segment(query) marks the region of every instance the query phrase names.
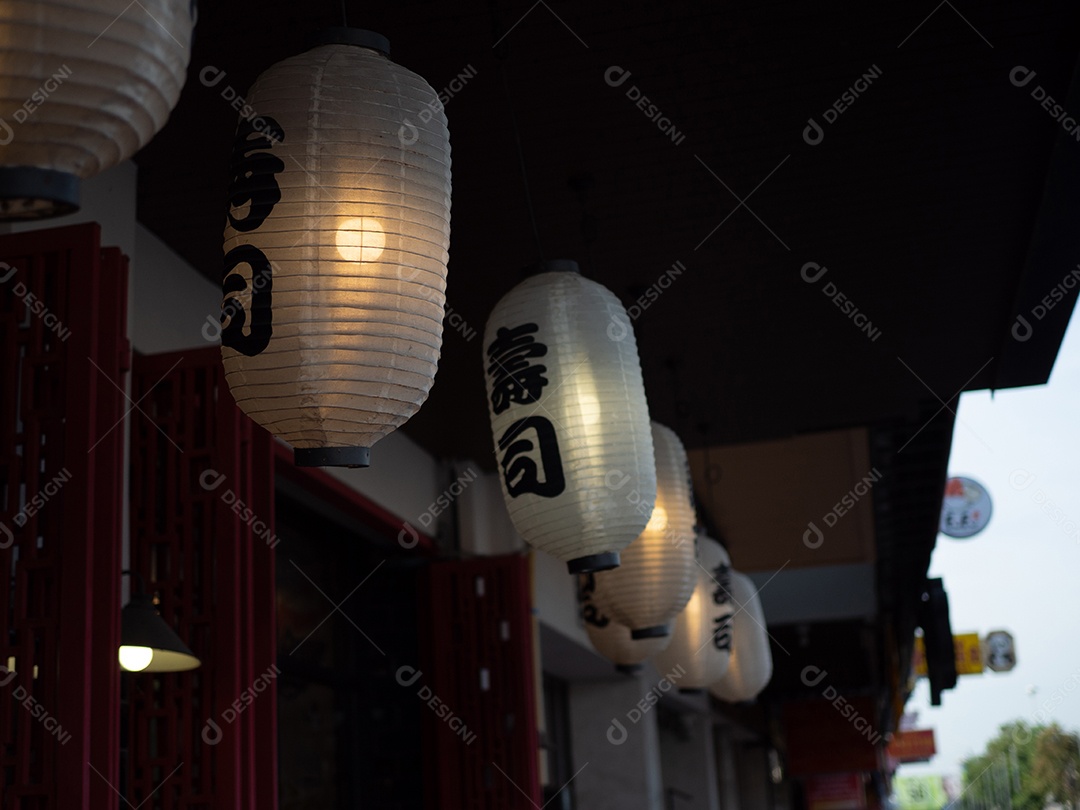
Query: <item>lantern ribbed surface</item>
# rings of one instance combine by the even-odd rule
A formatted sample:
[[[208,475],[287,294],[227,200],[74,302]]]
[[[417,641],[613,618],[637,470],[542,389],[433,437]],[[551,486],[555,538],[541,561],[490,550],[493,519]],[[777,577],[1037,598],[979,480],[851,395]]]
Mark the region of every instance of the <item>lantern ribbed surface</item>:
[[[716,541],[703,535],[698,535],[699,566],[696,585],[688,603],[675,620],[671,635],[671,643],[654,658],[658,670],[666,672],[681,666],[686,674],[680,681],[680,689],[704,689],[722,678],[728,670],[732,643],[732,603],[728,592],[730,567],[725,562],[727,554]]]
[[[445,116],[435,91],[422,78],[368,47],[328,43],[274,65],[258,77],[247,98],[256,118],[241,120],[234,149],[229,215],[226,229],[222,348],[226,377],[236,402],[252,419],[296,448],[297,464],[366,466],[367,449],[416,414],[434,381],[442,340],[450,225],[450,148]]]
[[[645,530],[622,552],[622,562],[619,569],[597,573],[597,591],[601,601],[617,621],[629,627],[636,636],[665,635],[670,631],[669,625],[686,605],[696,585],[698,569],[695,550],[695,517],[691,491],[688,458],[683,444],[672,430],[653,421],[651,428],[656,462],[657,495]]]
[[[0,219],[32,219],[68,213],[78,208],[78,179],[90,177],[132,156],[164,125],[178,98],[186,77],[194,19],[194,4],[187,0],[96,0],[92,3],[56,0],[9,0],[0,6],[0,131]]]
[[[595,574],[587,574],[579,576],[579,598],[587,634],[595,650],[618,667],[624,669],[630,669],[663,651],[671,640],[670,636],[656,637],[637,640],[632,639],[629,628],[620,624],[607,615],[603,607],[595,598]]]
[[[484,346],[485,375],[497,463],[507,508],[518,532],[531,545],[567,562],[572,574],[617,566],[619,552],[639,536],[650,515],[640,504],[654,501],[656,486],[652,438],[637,346],[624,308],[612,292],[576,272],[541,272],[518,285],[499,301],[487,322]]]
[[[769,639],[764,613],[757,590],[748,576],[733,570],[731,574],[731,597],[735,607],[732,631],[732,652],[728,671],[720,680],[710,686],[710,692],[719,699],[733,703],[754,700],[771,679],[773,666]]]

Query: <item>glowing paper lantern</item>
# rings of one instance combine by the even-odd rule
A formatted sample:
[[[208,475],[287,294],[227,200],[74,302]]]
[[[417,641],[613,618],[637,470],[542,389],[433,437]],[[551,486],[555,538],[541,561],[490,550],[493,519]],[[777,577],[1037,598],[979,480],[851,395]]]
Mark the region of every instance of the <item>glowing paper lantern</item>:
[[[671,636],[657,637],[634,640],[629,629],[609,617],[595,597],[595,574],[584,574],[579,576],[579,598],[586,631],[594,648],[623,672],[633,672],[640,668],[640,663],[662,651],[670,643]]]
[[[675,620],[670,644],[654,658],[659,671],[669,671],[680,665],[686,674],[680,681],[680,690],[704,689],[722,678],[728,670],[732,644],[732,616],[734,609],[730,594],[730,567],[726,552],[716,541],[703,535],[698,535],[698,553],[699,561],[697,583],[688,603]]]
[[[579,275],[575,262],[549,262],[544,271],[522,282],[499,301],[486,324],[484,357],[490,416],[505,501],[516,529],[529,544],[567,562],[571,574],[601,570],[619,565],[619,553],[644,529],[650,513],[640,505],[654,502],[656,488],[653,449],[639,358],[625,309],[608,289]]]
[[[294,447],[297,465],[368,466],[371,446],[414,415],[429,394],[441,349],[449,239],[450,191],[450,149],[445,117],[435,92],[422,78],[388,60],[388,42],[379,35],[353,29],[331,29],[316,48],[270,67],[255,82],[247,99],[254,116],[240,121],[235,145],[225,250],[222,351],[226,377],[236,402],[251,418]]]
[[[771,678],[773,666],[769,640],[764,613],[757,591],[749,577],[737,571],[731,571],[731,598],[735,605],[732,632],[732,652],[727,674],[710,687],[710,692],[718,698],[728,702],[752,701],[765,687]]]
[[[695,551],[694,516],[688,459],[682,443],[672,430],[653,422],[652,432],[656,463],[657,494],[648,522],[640,536],[622,553],[622,563],[618,569],[597,573],[597,591],[600,599],[615,619],[630,628],[634,639],[669,635],[669,624],[684,608],[695,588],[698,568]]]
[[[196,5],[190,0],[96,0],[92,3],[15,0],[0,4],[0,40],[4,45],[0,58],[0,219],[9,220],[46,218],[69,213],[79,208],[79,182],[127,159],[150,140],[165,123],[185,83]]]

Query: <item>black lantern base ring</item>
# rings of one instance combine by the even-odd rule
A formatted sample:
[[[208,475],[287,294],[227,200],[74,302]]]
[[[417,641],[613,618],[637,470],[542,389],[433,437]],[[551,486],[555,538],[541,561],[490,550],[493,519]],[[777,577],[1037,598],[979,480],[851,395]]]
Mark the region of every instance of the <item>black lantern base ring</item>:
[[[0,167],[0,221],[38,220],[70,214],[79,210],[80,179],[74,174],[53,170],[27,166]]]
[[[634,629],[631,630],[631,639],[636,640],[665,637],[669,635],[669,629],[668,625],[658,625],[649,627]]]
[[[702,688],[690,688],[692,687],[684,688],[680,687],[678,690],[679,693],[683,695],[690,696],[703,694],[705,690]]]
[[[569,560],[567,565],[570,574],[589,573],[617,568],[620,564],[620,557],[618,552],[604,552],[597,554],[589,555]]]
[[[323,467],[328,466],[358,468],[365,468],[370,466],[370,447],[318,447],[314,448],[294,448],[294,462],[297,467]]]
[[[615,667],[616,671],[622,674],[629,675],[633,675],[641,671],[643,667],[641,664],[617,664]]]

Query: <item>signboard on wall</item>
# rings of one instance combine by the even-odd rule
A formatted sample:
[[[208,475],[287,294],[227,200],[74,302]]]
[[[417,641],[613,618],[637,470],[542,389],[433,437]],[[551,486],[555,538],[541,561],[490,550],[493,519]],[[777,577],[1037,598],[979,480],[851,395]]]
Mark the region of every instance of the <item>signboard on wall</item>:
[[[894,777],[893,782],[894,795],[898,807],[902,810],[942,810],[949,802],[941,776],[919,776],[917,777]]]
[[[930,760],[936,753],[935,739],[933,729],[919,729],[915,730],[904,730],[896,732],[888,745],[887,754],[891,759],[898,763],[923,762]]]
[[[955,657],[957,675],[983,674],[987,669],[994,672],[1010,672],[1017,664],[1015,640],[1010,632],[1003,630],[990,631],[983,639],[976,633],[967,633],[954,635]],[[915,637],[912,661],[912,677],[927,677],[927,669],[925,649],[922,637]]]
[[[982,674],[984,670],[982,644],[978,633],[954,634],[955,666],[958,675]],[[926,677],[927,671],[925,648],[922,637],[916,637],[913,655],[913,675],[917,677]]]
[[[992,511],[992,503],[988,492],[984,486],[975,480],[964,477],[954,477],[947,480],[942,506],[939,529],[944,535],[957,539],[965,539],[980,533],[988,525]]]
[[[1002,630],[989,632],[983,644],[986,667],[995,672],[1007,672],[1012,670],[1016,664],[1015,640],[1009,632]]]

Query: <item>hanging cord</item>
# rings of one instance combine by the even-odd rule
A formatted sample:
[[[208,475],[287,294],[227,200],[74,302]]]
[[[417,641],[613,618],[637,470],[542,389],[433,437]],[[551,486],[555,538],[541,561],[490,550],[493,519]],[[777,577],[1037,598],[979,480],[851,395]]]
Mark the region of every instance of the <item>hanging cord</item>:
[[[343,27],[348,28],[348,20],[346,6],[346,0],[341,0],[340,6],[342,23]]]
[[[525,201],[536,248],[539,264],[544,265],[544,253],[538,227],[525,158],[524,150],[510,87],[506,65],[508,49],[505,39],[506,31],[499,32],[499,18],[495,2],[490,2],[493,37],[498,37],[494,46],[495,54],[500,63],[500,71],[506,106],[508,111],[517,151]]]
[[[505,62],[501,62],[500,69],[504,92],[517,150],[520,171],[526,205],[535,243],[538,259],[541,265],[544,261],[544,254],[538,228],[525,159],[524,150],[510,91]]]
[[[678,368],[681,362],[673,356],[668,356],[665,365],[669,372],[671,382],[670,387],[672,392],[676,424],[671,426],[681,437],[685,435],[685,418],[688,414],[683,406],[682,393]]]
[[[591,213],[589,202],[589,192],[593,185],[594,179],[591,173],[585,172],[574,175],[570,179],[568,185],[574,192],[581,206],[582,217],[580,223],[581,235],[587,267],[591,269],[593,265],[593,259],[592,246],[596,238],[596,225],[595,220]]]

